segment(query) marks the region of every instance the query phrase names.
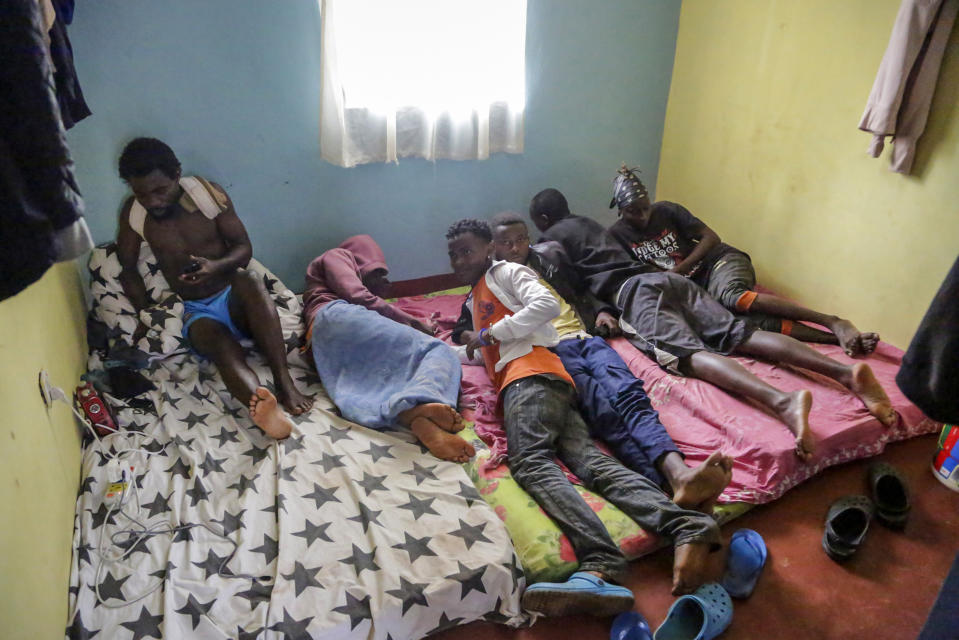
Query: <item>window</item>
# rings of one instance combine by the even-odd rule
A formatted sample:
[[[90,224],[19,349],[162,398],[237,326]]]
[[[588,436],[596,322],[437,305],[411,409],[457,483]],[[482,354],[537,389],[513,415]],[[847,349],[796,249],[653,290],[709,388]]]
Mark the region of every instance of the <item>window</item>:
[[[322,60],[321,151],[324,159],[340,166],[397,160],[401,157],[462,160],[487,158],[493,152],[522,153],[524,124],[526,0],[322,0]]]

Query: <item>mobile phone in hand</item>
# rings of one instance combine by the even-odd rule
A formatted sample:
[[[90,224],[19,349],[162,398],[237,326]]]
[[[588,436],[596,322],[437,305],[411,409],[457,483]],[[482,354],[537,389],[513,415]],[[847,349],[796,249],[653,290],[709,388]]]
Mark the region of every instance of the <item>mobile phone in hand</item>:
[[[200,270],[202,265],[199,261],[192,261],[183,269],[182,274],[186,275],[187,274],[194,273]]]

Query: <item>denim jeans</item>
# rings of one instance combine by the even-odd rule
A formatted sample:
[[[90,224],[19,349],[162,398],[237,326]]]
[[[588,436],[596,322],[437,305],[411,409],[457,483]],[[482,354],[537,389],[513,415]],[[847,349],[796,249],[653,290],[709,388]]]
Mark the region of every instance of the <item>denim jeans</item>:
[[[616,351],[601,338],[591,337],[586,339],[573,338],[560,341],[553,349],[574,381],[582,410],[593,436],[605,442],[621,462],[662,487],[666,487],[664,479],[656,467],[656,462],[667,453],[680,452],[659,419],[658,413],[652,406],[640,379],[636,378]]]
[[[719,529],[712,517],[677,506],[652,482],[599,450],[594,443],[576,407],[576,392],[566,381],[535,375],[512,382],[502,392],[504,422],[508,443],[508,465],[515,480],[544,509],[570,541],[579,562],[579,571],[599,571],[614,581],[622,579],[627,567],[627,561],[599,518],[571,484],[554,459],[558,457],[591,490],[601,495],[625,513],[645,530],[673,540],[675,545],[699,542],[718,545]]]

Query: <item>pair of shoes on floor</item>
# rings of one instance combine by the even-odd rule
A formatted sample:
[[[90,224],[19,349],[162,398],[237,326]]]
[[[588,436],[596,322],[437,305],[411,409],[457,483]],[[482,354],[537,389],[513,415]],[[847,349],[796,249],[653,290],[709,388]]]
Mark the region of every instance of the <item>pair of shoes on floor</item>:
[[[863,543],[873,516],[882,524],[890,528],[900,530],[905,526],[911,506],[908,488],[902,475],[891,464],[876,462],[869,466],[868,481],[872,498],[862,495],[843,496],[832,503],[827,513],[822,541],[823,550],[836,562],[843,562],[853,556]]]
[[[601,617],[614,615],[631,609],[634,604],[634,595],[630,590],[624,587],[612,584],[588,572],[579,571],[573,574],[565,583],[537,583],[527,587],[522,597],[522,607],[527,610],[541,613],[548,616],[586,614]]]

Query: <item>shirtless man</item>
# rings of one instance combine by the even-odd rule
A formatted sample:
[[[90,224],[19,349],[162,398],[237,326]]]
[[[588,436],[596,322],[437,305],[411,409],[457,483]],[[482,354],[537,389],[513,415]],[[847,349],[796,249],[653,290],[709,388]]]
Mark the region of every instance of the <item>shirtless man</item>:
[[[141,242],[146,239],[170,288],[184,300],[184,336],[196,352],[214,362],[232,396],[250,407],[252,421],[272,438],[286,438],[292,430],[291,422],[277,402],[277,398],[263,385],[247,363],[239,339],[249,336],[265,355],[273,376],[279,400],[290,413],[297,415],[310,409],[314,400],[298,392],[290,376],[277,311],[259,276],[245,269],[252,256],[251,242],[228,196],[220,186],[198,178],[181,178],[181,164],[166,143],[152,138],[136,138],[127,145],[119,158],[119,175],[134,191],[121,210],[117,238],[118,256],[122,269],[119,279],[124,290],[137,312],[152,304],[137,266]],[[142,336],[146,329],[141,323],[133,337]]]

